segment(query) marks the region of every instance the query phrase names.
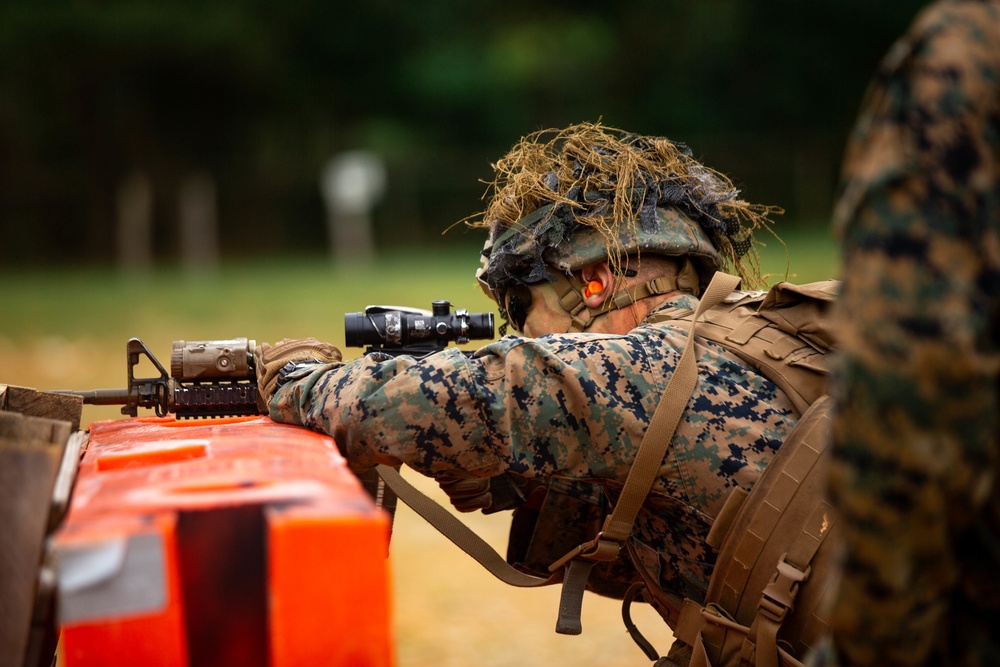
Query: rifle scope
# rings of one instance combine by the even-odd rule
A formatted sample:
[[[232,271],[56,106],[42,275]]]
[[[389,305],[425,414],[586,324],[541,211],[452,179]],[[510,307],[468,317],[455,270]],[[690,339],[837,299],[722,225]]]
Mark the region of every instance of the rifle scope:
[[[493,339],[494,335],[493,313],[470,313],[463,308],[451,313],[451,303],[446,300],[432,301],[432,311],[392,306],[368,306],[365,311],[345,314],[345,342],[348,347],[368,347],[370,351],[398,351],[429,352],[445,348],[449,342],[460,344],[475,340]]]

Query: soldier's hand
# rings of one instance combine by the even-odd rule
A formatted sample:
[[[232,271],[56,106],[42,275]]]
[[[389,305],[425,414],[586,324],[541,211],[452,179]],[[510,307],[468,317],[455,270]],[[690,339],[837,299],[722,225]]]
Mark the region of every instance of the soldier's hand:
[[[332,344],[321,342],[314,338],[304,339],[284,339],[272,347],[269,343],[261,343],[254,350],[258,388],[258,406],[266,415],[268,404],[278,388],[280,371],[289,363],[305,362],[326,363],[342,361],[342,353]]]
[[[460,512],[471,512],[489,508],[492,504],[492,496],[489,478],[459,478],[452,475],[445,475],[436,478],[441,488],[447,494],[452,505]]]

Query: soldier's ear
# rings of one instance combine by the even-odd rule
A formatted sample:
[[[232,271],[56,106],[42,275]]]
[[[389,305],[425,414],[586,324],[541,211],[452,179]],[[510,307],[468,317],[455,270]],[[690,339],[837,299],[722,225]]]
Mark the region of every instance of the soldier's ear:
[[[585,304],[589,308],[595,308],[599,306],[615,292],[614,275],[606,260],[584,267],[581,271],[581,277],[583,284],[581,295]]]

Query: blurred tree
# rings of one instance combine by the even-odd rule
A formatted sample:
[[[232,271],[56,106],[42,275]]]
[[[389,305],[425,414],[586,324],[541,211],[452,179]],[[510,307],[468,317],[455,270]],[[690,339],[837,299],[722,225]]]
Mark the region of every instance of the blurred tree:
[[[27,242],[21,249],[48,258],[81,252],[101,259],[113,255],[113,206],[116,189],[133,171],[149,174],[158,210],[172,211],[177,183],[189,172],[203,167],[219,174],[246,151],[246,138],[252,126],[280,105],[284,93],[267,22],[234,3],[24,3],[6,3],[0,23],[0,46],[5,65],[0,80],[7,102],[0,111],[4,228]]]
[[[526,132],[602,117],[607,124],[687,141],[706,162],[733,174],[751,198],[785,206],[791,219],[825,216],[843,139],[876,61],[921,3],[910,0],[876,4],[860,0],[749,3],[738,0],[624,0],[620,2],[496,0],[355,1],[287,0],[61,1],[5,0],[0,12],[0,261],[112,259],[115,189],[135,172],[146,173],[153,187],[158,255],[170,259],[176,251],[177,185],[193,172],[209,172],[216,178],[224,254],[253,253],[265,233],[271,249],[303,251],[326,247],[318,175],[323,164],[336,152],[363,147],[381,153],[389,163],[389,196],[375,218],[383,240],[440,243],[440,230],[477,209],[490,162]]]

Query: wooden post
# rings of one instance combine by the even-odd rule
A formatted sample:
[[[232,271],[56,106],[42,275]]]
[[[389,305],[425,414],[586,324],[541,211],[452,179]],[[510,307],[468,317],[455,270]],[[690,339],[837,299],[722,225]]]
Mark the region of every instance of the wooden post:
[[[190,175],[183,180],[180,187],[178,205],[181,248],[181,263],[186,273],[193,274],[214,270],[218,267],[219,253],[216,188],[211,175],[206,172],[198,172]]]
[[[55,591],[53,575],[47,576],[45,540],[63,518],[68,500],[69,487],[63,492],[63,478],[74,474],[79,460],[82,434],[67,421],[23,414],[12,409],[63,415],[75,410],[75,423],[79,423],[82,406],[79,397],[51,395],[25,388],[0,385],[0,527],[0,617],[0,664],[16,667],[39,667],[52,664],[58,638],[55,620]],[[74,447],[67,447],[72,439]]]
[[[152,187],[148,178],[143,172],[134,172],[119,188],[117,199],[117,250],[119,267],[126,272],[141,272],[149,270],[152,263],[152,240],[153,194]]]

